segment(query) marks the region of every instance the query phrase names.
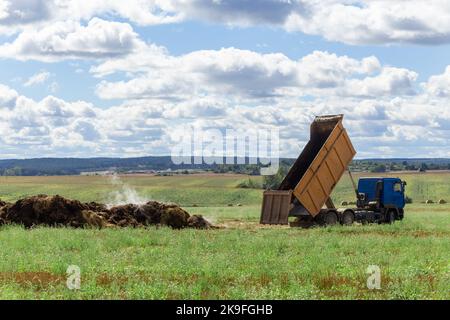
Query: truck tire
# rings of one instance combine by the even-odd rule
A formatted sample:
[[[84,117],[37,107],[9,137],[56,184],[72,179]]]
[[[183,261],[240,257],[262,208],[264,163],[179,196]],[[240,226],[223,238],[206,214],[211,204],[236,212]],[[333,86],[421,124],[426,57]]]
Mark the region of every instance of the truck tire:
[[[344,212],[342,216],[342,224],[345,225],[352,225],[354,221],[354,215],[352,211],[348,210]]]
[[[332,211],[328,211],[325,215],[324,219],[325,221],[325,225],[333,225],[337,224],[338,220],[338,218],[336,213]]]
[[[404,216],[404,210],[402,209],[400,209],[397,217],[397,220],[403,220]]]
[[[396,215],[394,210],[389,210],[386,215],[386,222],[390,224],[393,224],[394,223],[396,218],[395,217]]]

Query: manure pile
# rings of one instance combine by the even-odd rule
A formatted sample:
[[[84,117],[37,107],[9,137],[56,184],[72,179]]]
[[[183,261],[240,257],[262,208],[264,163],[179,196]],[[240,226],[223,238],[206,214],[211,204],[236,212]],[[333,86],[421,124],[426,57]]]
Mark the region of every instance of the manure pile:
[[[5,224],[20,224],[28,228],[39,225],[52,226],[65,226],[78,228],[83,227],[143,227],[153,225],[160,225],[169,226],[175,229],[179,229],[188,227],[192,228],[205,229],[214,227],[200,215],[191,215],[177,205],[160,203],[155,201],[150,201],[142,205],[130,204],[116,206],[109,208],[103,204],[94,202],[84,203],[59,196],[38,195],[21,199],[14,203],[7,203],[0,200],[0,225]]]

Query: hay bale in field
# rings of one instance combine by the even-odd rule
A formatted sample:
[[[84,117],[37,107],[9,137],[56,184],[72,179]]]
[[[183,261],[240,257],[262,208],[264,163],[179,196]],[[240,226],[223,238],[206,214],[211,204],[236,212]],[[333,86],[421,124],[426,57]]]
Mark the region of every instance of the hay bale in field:
[[[341,204],[341,206],[347,206],[348,204],[348,202],[346,201],[342,201]]]
[[[432,204],[435,202],[433,200],[429,199],[424,202],[427,204]]]
[[[448,202],[446,200],[442,199],[441,199],[437,202],[440,204],[445,204]]]
[[[232,207],[234,205],[230,203],[226,206]]]
[[[243,205],[240,203],[238,203],[237,206],[240,207]]]

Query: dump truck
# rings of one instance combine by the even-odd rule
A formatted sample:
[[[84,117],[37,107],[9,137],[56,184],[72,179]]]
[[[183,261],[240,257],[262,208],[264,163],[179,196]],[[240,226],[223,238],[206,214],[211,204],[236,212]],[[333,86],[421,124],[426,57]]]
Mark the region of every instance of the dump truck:
[[[266,190],[263,195],[260,224],[289,224],[289,217],[296,217],[296,221],[292,222],[291,225],[307,226],[315,224],[326,225],[333,225],[339,223],[346,225],[352,224],[356,221],[363,223],[391,223],[404,218],[405,192],[406,183],[398,178],[376,177],[359,178],[357,187],[348,167],[356,152],[343,125],[343,114],[339,115],[316,116],[310,127],[310,139],[282,182],[276,190]],[[356,201],[355,207],[336,208],[330,196],[336,185],[346,171],[349,173],[355,193]]]

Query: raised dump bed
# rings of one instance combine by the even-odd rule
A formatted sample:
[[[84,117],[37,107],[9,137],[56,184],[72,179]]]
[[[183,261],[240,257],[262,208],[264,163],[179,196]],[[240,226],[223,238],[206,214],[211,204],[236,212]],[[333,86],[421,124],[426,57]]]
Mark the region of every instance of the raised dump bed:
[[[288,215],[307,214],[314,217],[321,212],[322,206],[333,207],[330,196],[335,186],[344,173],[356,153],[346,131],[342,125],[343,115],[317,116],[311,125],[310,132],[310,139],[277,190],[269,190],[264,192],[263,204],[261,215],[261,223],[272,224],[288,224]],[[287,197],[285,192],[292,192],[292,196]],[[285,207],[289,207],[289,214],[285,213]],[[277,206],[269,205],[276,202]]]

